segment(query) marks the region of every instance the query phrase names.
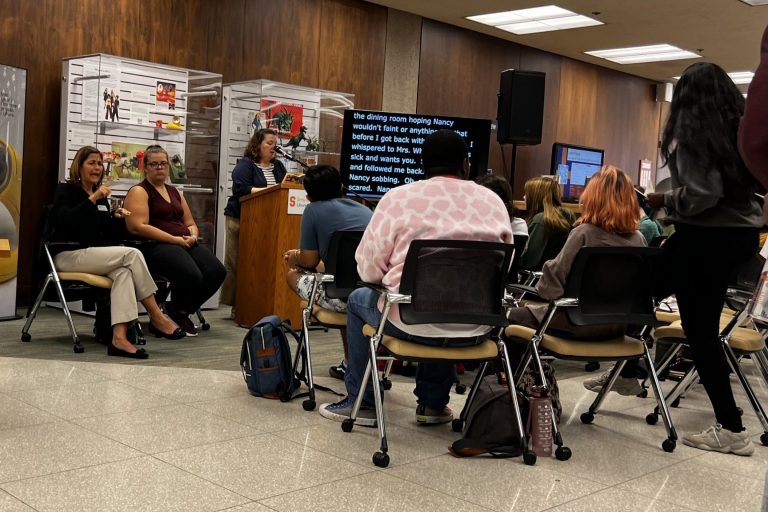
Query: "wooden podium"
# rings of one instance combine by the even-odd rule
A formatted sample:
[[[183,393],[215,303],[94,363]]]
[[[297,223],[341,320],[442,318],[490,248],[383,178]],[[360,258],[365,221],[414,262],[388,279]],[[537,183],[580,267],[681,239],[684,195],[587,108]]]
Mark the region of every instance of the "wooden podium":
[[[285,278],[288,269],[283,260],[283,254],[288,250],[298,247],[302,214],[288,214],[290,190],[297,189],[303,191],[303,185],[286,180],[282,184],[273,186],[241,198],[241,208],[235,320],[239,325],[252,325],[265,316],[274,314],[285,320],[289,319],[296,330],[301,327],[301,316],[300,299],[286,283]]]

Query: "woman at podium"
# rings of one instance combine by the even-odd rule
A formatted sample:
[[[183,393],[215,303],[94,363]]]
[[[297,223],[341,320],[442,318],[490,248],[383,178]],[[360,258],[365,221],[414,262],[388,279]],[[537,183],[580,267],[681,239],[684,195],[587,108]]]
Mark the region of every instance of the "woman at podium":
[[[141,249],[151,272],[167,278],[171,285],[171,302],[165,302],[166,313],[190,336],[197,336],[197,330],[188,315],[197,311],[220,287],[225,277],[225,269],[219,260],[206,248],[198,244],[199,231],[186,200],[175,187],[166,184],[169,171],[169,161],[167,151],[157,144],[147,147],[143,157],[145,179],[128,191],[124,206],[133,213],[126,220],[126,226],[131,234],[158,242],[144,245]]]
[[[276,153],[275,149],[278,142],[276,132],[270,129],[260,129],[255,132],[245,149],[243,158],[239,159],[232,172],[232,194],[229,198],[224,211],[226,218],[226,239],[224,265],[227,274],[222,287],[220,303],[234,307],[236,295],[236,273],[239,248],[240,214],[240,199],[244,196],[258,191],[270,186],[281,183],[286,174],[286,170],[282,163],[276,159]],[[234,318],[234,310],[230,317]]]

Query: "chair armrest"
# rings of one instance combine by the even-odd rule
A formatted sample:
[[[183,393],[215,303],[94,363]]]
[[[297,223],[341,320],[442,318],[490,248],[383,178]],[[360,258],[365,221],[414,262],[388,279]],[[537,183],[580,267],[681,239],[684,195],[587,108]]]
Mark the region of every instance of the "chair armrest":
[[[373,283],[361,281],[358,281],[357,284],[361,287],[365,287],[371,289],[380,294],[385,294],[388,290],[380,284]]]
[[[524,285],[516,284],[506,285],[506,290],[511,293],[514,292],[518,292],[534,294],[538,295],[536,287]]]
[[[67,248],[70,250],[74,250],[82,248],[82,244],[78,242],[62,241],[58,241],[56,242],[46,242],[46,246],[50,248],[56,248],[58,249]]]
[[[145,239],[127,239],[120,242],[124,246],[136,248],[142,247],[146,247],[158,244],[159,242],[155,240]]]

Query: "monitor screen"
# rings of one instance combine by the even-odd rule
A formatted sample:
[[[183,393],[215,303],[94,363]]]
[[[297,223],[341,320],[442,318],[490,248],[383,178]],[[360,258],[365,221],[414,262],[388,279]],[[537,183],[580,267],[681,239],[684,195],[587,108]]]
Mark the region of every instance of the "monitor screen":
[[[604,151],[600,149],[590,148],[559,143],[555,143],[552,150],[551,175],[557,175],[561,185],[562,195],[565,200],[572,201],[578,201],[588,181],[592,175],[599,171],[603,163]]]
[[[469,149],[470,178],[474,179],[478,174],[486,172],[490,140],[491,120],[356,110],[345,110],[340,161],[340,171],[348,194],[378,199],[391,189],[400,185],[423,179],[424,175],[420,163],[421,145],[429,134],[440,129],[452,129],[463,137]]]

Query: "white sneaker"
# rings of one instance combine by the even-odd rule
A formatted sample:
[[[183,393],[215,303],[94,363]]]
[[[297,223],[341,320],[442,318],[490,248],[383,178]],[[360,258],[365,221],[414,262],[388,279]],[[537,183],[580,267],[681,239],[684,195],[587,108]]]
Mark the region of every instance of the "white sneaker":
[[[631,378],[619,376],[616,380],[611,390],[625,396],[635,396],[642,392],[643,389],[635,378]],[[612,368],[608,368],[610,369],[596,377],[590,378],[583,381],[583,386],[588,390],[597,393],[602,389],[607,382]]]
[[[682,436],[683,443],[688,446],[709,451],[714,451],[722,453],[733,453],[737,455],[750,456],[754,451],[754,446],[746,430],[736,433],[723,428],[719,423],[699,433],[687,433]]]

